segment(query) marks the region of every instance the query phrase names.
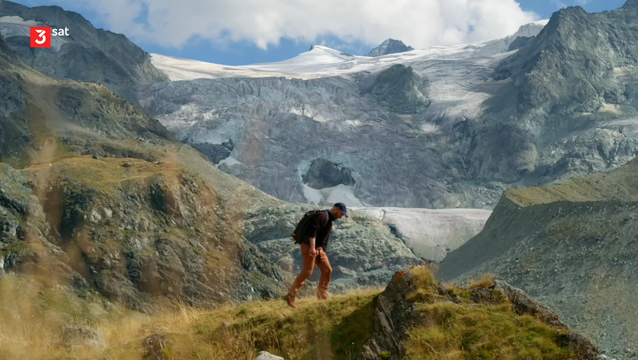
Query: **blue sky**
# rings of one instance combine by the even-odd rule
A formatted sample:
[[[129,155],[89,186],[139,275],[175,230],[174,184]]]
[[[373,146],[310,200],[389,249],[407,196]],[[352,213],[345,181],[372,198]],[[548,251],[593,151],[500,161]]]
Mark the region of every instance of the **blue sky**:
[[[229,65],[241,65],[285,60],[307,51],[313,43],[319,43],[358,55],[364,55],[375,45],[389,37],[397,38],[416,48],[423,48],[429,45],[444,45],[503,36],[534,15],[541,19],[548,19],[552,13],[565,6],[582,6],[587,12],[598,12],[615,9],[623,5],[626,0],[518,0],[468,0],[482,9],[463,12],[453,6],[455,0],[402,0],[405,8],[388,7],[390,0],[376,0],[359,3],[354,0],[323,0],[325,5],[306,9],[301,13],[291,8],[292,0],[270,0],[269,7],[260,7],[265,0],[184,0],[162,3],[162,0],[13,0],[27,6],[56,5],[80,13],[97,27],[124,34],[148,52]],[[421,13],[411,17],[416,4]],[[505,19],[499,24],[492,24],[498,19]],[[245,7],[234,6],[242,2]],[[215,33],[208,37],[201,34]],[[434,13],[435,6],[437,15],[427,16]],[[343,4],[352,1],[349,6]]]

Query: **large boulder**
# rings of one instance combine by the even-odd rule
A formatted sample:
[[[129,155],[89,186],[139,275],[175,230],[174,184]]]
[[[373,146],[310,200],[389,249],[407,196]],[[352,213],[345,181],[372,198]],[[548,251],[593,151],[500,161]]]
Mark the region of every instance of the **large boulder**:
[[[72,326],[64,329],[61,336],[61,342],[64,347],[75,350],[83,347],[100,349],[105,347],[106,343],[103,337],[99,331],[91,327],[85,326]]]

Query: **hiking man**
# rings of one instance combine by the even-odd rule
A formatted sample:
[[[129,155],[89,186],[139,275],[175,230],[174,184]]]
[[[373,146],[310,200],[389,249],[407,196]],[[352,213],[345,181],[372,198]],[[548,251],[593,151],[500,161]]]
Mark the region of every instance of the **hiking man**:
[[[347,212],[346,205],[342,203],[336,203],[330,210],[320,211],[313,215],[301,237],[301,251],[303,259],[303,267],[301,272],[295,280],[290,288],[288,293],[285,297],[287,302],[291,307],[295,307],[295,299],[308,278],[312,275],[315,265],[321,270],[321,276],[318,287],[317,297],[320,299],[327,299],[329,294],[327,294],[332,272],[332,268],[330,265],[326,252],[332,229],[332,222],[343,217],[348,217]]]

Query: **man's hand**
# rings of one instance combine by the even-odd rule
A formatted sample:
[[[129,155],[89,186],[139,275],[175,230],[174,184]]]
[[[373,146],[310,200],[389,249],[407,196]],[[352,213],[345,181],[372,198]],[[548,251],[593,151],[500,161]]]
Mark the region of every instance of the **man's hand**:
[[[312,257],[316,257],[317,253],[315,246],[316,239],[314,238],[310,238],[309,241],[310,248],[309,251],[309,255]]]

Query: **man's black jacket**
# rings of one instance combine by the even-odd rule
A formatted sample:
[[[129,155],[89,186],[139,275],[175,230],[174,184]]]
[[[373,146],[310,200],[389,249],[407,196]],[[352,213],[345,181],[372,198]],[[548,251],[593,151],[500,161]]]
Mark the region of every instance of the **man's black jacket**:
[[[322,248],[326,251],[331,234],[333,221],[336,219],[333,214],[328,211],[321,211],[313,216],[307,228],[303,242],[309,245],[309,238],[313,237],[316,239],[315,244],[315,248]]]

